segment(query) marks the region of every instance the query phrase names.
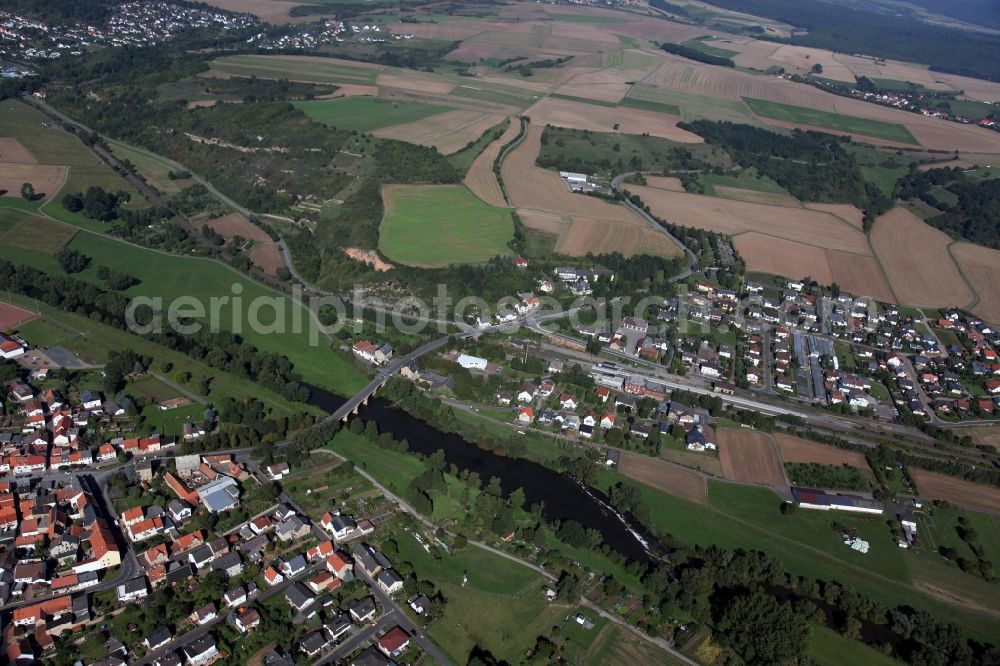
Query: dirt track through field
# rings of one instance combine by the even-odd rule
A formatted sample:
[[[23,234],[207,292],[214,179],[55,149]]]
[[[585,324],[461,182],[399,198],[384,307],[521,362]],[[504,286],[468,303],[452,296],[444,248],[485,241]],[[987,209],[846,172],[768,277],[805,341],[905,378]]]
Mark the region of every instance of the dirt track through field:
[[[774,442],[769,435],[756,431],[719,429],[717,433],[720,458],[724,477],[731,480],[773,486],[783,486],[787,484]]]
[[[625,476],[682,499],[708,505],[707,486],[705,479],[697,473],[667,462],[621,450],[619,465],[619,472]]]
[[[1000,515],[1000,489],[994,487],[967,481],[963,479],[910,466],[907,471],[913,479],[922,498],[945,500],[954,504],[974,510]]]
[[[787,463],[810,463],[839,466],[846,464],[861,469],[870,469],[866,459],[860,452],[847,450],[822,444],[784,433],[775,433],[773,437],[779,447],[783,461]]]
[[[887,275],[894,292],[902,304],[908,305],[933,307],[964,306],[972,301],[973,295],[960,273],[948,250],[951,239],[944,233],[932,227],[902,207],[898,206],[877,219],[871,232],[871,243]]]
[[[500,138],[490,143],[474,160],[464,178],[464,183],[475,195],[488,204],[499,207],[504,207],[508,205],[502,193],[493,168],[493,164],[503,146],[517,136],[520,128],[520,123],[515,117],[510,117],[508,126]]]

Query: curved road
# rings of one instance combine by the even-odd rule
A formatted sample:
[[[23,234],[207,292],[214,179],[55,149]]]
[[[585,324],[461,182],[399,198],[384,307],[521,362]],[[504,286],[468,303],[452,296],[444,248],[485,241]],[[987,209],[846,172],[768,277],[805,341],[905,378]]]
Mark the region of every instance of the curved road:
[[[634,175],[650,175],[657,172],[645,172],[633,171],[620,174],[613,177],[611,183],[612,189],[626,197],[621,203],[637,214],[643,219],[655,230],[665,235],[687,255],[689,262],[689,267],[681,273],[670,278],[668,282],[675,282],[685,279],[691,275],[697,267],[698,262],[697,257],[690,248],[685,245],[644,210],[632,203],[621,189],[621,184],[623,180]]]

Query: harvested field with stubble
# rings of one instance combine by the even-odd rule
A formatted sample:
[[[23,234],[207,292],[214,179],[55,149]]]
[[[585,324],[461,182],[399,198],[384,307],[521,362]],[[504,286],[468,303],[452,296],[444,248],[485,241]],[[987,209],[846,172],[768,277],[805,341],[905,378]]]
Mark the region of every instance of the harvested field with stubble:
[[[38,162],[34,155],[15,138],[11,137],[0,137],[0,163],[38,164]]]
[[[523,142],[505,158],[502,167],[502,177],[509,197],[526,226],[537,230],[558,235],[556,251],[575,256],[582,256],[590,252],[597,253],[617,251],[627,256],[644,253],[670,257],[679,255],[680,251],[665,235],[654,230],[625,207],[581,194],[571,193],[557,172],[535,166],[535,162],[540,150],[540,140],[544,128],[534,123],[529,126]]]
[[[866,470],[870,468],[864,455],[858,452],[825,445],[784,433],[774,433],[773,437],[779,447],[783,462],[788,463],[810,463],[841,466],[846,465]]]
[[[708,505],[707,487],[705,479],[695,472],[673,464],[626,451],[621,451],[618,470],[622,475],[682,499]]]
[[[816,203],[811,202],[802,204],[805,208],[829,213],[847,222],[860,230],[863,229],[863,211],[850,204],[832,203]]]
[[[626,189],[640,196],[655,214],[676,224],[704,229],[732,235],[752,231],[819,247],[863,254],[870,254],[865,234],[849,224],[825,212],[733,200],[639,186],[629,185]]]
[[[273,276],[277,274],[277,269],[285,265],[279,248],[265,231],[251,222],[240,213],[232,213],[222,217],[207,221],[206,224],[213,230],[221,235],[228,241],[237,236],[252,241],[253,245],[247,255],[250,261],[266,273]]]
[[[969,243],[959,242],[951,246],[950,250],[963,274],[971,283],[979,300],[973,309],[974,313],[993,323],[1000,323],[1000,251]]]
[[[20,190],[23,183],[31,183],[37,196],[44,198],[50,198],[59,188],[63,182],[67,172],[67,167],[63,166],[34,164],[28,163],[0,163],[0,191],[6,197],[21,197]]]
[[[645,176],[646,185],[653,188],[667,190],[667,191],[684,192],[684,188],[679,178],[666,176]]]
[[[596,105],[564,99],[547,97],[528,109],[525,113],[536,127],[550,124],[555,126],[587,130],[598,132],[615,132],[638,135],[647,134],[685,143],[703,143],[702,138],[675,125],[681,118],[641,109]]]
[[[871,232],[871,243],[901,304],[907,305],[933,307],[963,307],[973,301],[973,295],[958,269],[948,249],[951,239],[944,233],[930,226],[902,207],[896,207],[876,220]]]
[[[895,299],[879,263],[873,256],[835,250],[825,250],[819,247],[749,231],[733,237],[734,246],[746,263],[748,271],[774,274],[793,279],[811,278],[822,284],[837,283],[844,290],[854,294],[867,296],[886,302],[894,302]]]
[[[482,134],[502,121],[504,116],[467,110],[453,110],[417,121],[378,129],[373,134],[381,138],[394,139],[436,148],[440,152],[446,155],[459,151],[471,142],[479,138]]]
[[[627,257],[639,254],[670,257],[680,255],[680,249],[665,235],[649,227],[623,223],[611,223],[593,218],[575,217],[568,229],[559,239],[555,247],[556,252],[572,256],[584,256],[589,253],[619,252]]]
[[[757,431],[721,429],[717,432],[720,459],[724,477],[731,480],[766,485],[787,485],[782,467],[773,441],[769,435]]]
[[[1000,515],[1000,488],[979,484],[954,477],[910,466],[907,471],[916,484],[920,496],[925,499],[934,499],[945,500],[953,504],[977,511]]]
[[[493,164],[499,154],[500,149],[507,143],[516,137],[520,129],[520,123],[514,118],[509,118],[509,124],[501,137],[491,143],[476,157],[465,176],[463,182],[475,195],[488,204],[498,207],[504,207],[508,205],[502,193],[493,168]]]

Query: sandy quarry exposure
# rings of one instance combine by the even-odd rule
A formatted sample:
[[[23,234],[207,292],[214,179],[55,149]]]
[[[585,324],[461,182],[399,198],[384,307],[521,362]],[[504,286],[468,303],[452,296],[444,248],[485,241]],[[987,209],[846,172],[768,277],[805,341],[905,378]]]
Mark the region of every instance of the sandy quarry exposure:
[[[860,452],[847,450],[825,445],[784,433],[774,433],[773,436],[779,447],[783,461],[787,463],[811,463],[836,466],[847,465],[866,470],[870,469],[866,459]]]
[[[416,121],[377,129],[373,134],[381,138],[395,139],[435,148],[446,155],[459,151],[469,143],[478,139],[482,134],[502,121],[503,116],[467,110],[452,110]]]
[[[502,146],[515,138],[520,130],[520,122],[515,118],[511,117],[507,128],[500,138],[492,142],[476,157],[465,176],[463,182],[475,195],[488,204],[498,207],[506,207],[508,204],[501,190],[493,169],[493,164],[497,157]]]
[[[905,209],[897,206],[877,219],[871,232],[871,243],[887,275],[894,292],[902,304],[917,306],[938,307],[963,307],[973,301],[973,295],[958,269],[947,247],[952,241],[946,234],[930,226]]]

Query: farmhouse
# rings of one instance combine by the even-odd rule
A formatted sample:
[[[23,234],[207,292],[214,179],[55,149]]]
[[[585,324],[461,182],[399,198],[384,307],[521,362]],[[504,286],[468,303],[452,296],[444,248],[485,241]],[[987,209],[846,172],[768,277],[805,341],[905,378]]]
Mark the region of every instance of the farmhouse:
[[[844,494],[828,494],[821,490],[802,488],[792,488],[791,490],[797,504],[803,508],[819,510],[837,510],[880,515],[884,512],[881,504],[874,500],[860,496]]]

